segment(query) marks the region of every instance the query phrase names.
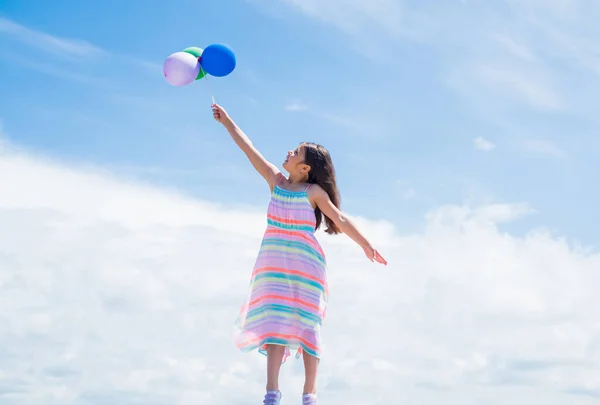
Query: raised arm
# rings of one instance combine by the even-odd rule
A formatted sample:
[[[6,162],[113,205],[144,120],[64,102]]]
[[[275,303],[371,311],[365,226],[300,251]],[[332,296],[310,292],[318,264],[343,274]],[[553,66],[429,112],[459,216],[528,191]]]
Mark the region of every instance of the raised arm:
[[[229,116],[225,110],[220,106],[215,103],[212,107],[214,118],[224,126],[240,149],[245,153],[253,166],[267,182],[272,190],[278,179],[280,172],[277,167],[264,158],[260,152],[256,149],[248,137]]]

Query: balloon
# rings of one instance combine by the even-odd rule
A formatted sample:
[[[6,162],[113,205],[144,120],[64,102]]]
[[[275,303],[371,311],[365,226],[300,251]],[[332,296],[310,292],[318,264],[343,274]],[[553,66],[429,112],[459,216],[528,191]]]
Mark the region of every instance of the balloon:
[[[196,57],[200,62],[203,51],[201,48],[195,47],[189,47],[185,49],[182,51],[190,54]],[[199,70],[198,77],[197,75],[196,80],[198,80],[202,78],[206,75],[206,73],[202,67]]]
[[[185,49],[182,51],[188,53],[198,58],[200,58],[203,52],[202,48],[196,47],[189,47]]]
[[[165,61],[163,65],[163,72],[164,76],[169,83],[175,86],[183,86],[192,83],[198,76],[200,69],[200,64],[197,58],[186,52],[177,52],[170,55]]]
[[[205,72],[213,76],[221,77],[230,74],[234,69],[236,65],[236,58],[234,53],[228,46],[221,44],[212,44],[205,48],[202,54],[201,60],[200,62],[202,67]]]

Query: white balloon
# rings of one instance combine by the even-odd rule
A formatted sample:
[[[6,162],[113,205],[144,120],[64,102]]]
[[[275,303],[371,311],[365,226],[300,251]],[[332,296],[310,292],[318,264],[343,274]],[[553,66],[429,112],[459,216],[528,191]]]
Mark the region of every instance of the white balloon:
[[[197,58],[186,52],[177,52],[170,55],[165,61],[163,65],[163,74],[166,80],[171,84],[175,86],[183,86],[192,83],[198,76],[200,69],[200,64]]]

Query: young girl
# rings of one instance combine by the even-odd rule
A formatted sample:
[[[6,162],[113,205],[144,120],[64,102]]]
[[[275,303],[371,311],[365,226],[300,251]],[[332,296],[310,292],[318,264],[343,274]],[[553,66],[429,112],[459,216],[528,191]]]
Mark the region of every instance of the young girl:
[[[288,154],[282,166],[290,174],[287,178],[271,163],[266,160],[221,106],[214,104],[212,108],[214,118],[224,126],[255,168],[269,184],[271,197],[267,213],[267,226],[251,278],[248,296],[242,307],[236,323],[237,331],[235,339],[237,347],[244,351],[257,350],[267,356],[267,376],[266,393],[263,403],[267,405],[279,405],[282,396],[278,386],[280,366],[290,354],[290,349],[296,349],[296,358],[303,356],[305,371],[305,382],[302,399],[304,405],[317,405],[316,382],[318,364],[321,354],[320,328],[325,315],[328,291],[325,256],[314,234],[324,220],[329,234],[345,233],[362,247],[368,259],[383,264],[387,262],[339,209],[339,198],[333,165],[328,151],[320,145],[304,142]]]

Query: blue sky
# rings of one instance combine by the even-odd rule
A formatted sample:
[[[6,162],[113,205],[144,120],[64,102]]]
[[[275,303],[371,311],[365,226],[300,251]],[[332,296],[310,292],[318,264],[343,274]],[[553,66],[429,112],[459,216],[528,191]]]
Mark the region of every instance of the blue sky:
[[[583,9],[561,10],[559,2],[492,2],[488,4],[442,1],[430,6],[413,3],[340,1],[321,5],[316,1],[224,1],[215,2],[175,1],[171,3],[146,1],[84,3],[73,1],[49,2],[3,2],[0,35],[0,85],[3,90],[1,117],[6,135],[16,144],[69,161],[93,163],[214,200],[254,205],[266,202],[264,187],[223,130],[210,119],[210,94],[223,104],[269,159],[279,164],[287,149],[306,139],[321,142],[331,150],[338,170],[345,210],[372,218],[385,218],[408,230],[420,227],[426,211],[445,203],[517,202],[529,204],[535,212],[510,228],[516,232],[542,225],[586,244],[600,244],[594,225],[600,196],[592,181],[598,169],[598,120],[594,112],[594,89],[599,88],[591,34],[596,33]],[[165,57],[188,46],[204,46],[219,42],[231,45],[239,62],[233,74],[179,88],[169,86],[162,77],[160,67]],[[577,24],[591,28],[590,34],[577,30]]]
[[[241,305],[264,228],[268,189],[210,112],[211,94],[225,106],[269,159],[280,165],[287,150],[305,139],[321,142],[331,150],[337,167],[344,208],[389,262],[384,268],[367,261],[361,249],[347,237],[317,234],[327,253],[331,298],[323,338],[326,353],[319,374],[319,395],[327,405],[400,403],[592,405],[600,399],[600,295],[600,236],[596,229],[600,199],[595,179],[599,168],[598,59],[600,5],[590,0],[418,1],[304,0],[145,2],[3,1],[0,7],[0,359],[0,401],[4,404],[76,405],[107,404],[253,405],[263,399],[265,357],[238,352],[229,333]],[[229,76],[172,88],[164,79],[160,65],[172,51],[222,42],[237,52],[238,68]],[[285,405],[298,401],[304,375],[301,362],[291,362],[281,372]],[[583,251],[573,240],[592,247]]]

